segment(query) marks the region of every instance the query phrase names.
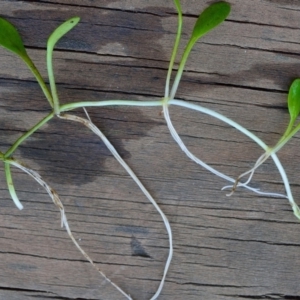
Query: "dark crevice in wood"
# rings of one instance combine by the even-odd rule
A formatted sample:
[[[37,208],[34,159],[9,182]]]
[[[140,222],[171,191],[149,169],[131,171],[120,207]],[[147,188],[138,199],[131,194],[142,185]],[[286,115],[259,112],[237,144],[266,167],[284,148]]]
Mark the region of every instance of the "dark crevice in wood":
[[[182,82],[186,81],[189,82],[196,82],[202,84],[204,84],[214,86],[223,86],[237,88],[248,90],[252,90],[256,91],[278,93],[282,94],[286,94],[286,91],[272,88],[273,89],[259,87],[243,85],[241,84],[229,83],[215,82],[207,80],[199,79],[184,78],[183,77]],[[196,73],[197,74],[206,74],[211,75],[208,73],[202,72],[204,73],[187,70],[186,72],[185,70],[185,75]]]
[[[227,238],[223,236],[211,236],[210,238],[214,239],[232,241],[238,242],[255,243],[259,243],[268,245],[273,246],[293,247],[299,247],[300,244],[286,243],[278,242],[274,242],[263,240],[258,240],[244,239],[246,240],[230,237],[229,239],[229,237]],[[220,217],[223,218],[227,218],[225,217]],[[234,219],[232,216],[231,219]]]
[[[294,300],[299,300],[300,298],[300,296],[291,296],[279,294],[267,294],[263,295],[227,295],[225,296],[230,296],[234,298],[251,299],[258,299],[256,300],[262,299],[260,300],[266,299],[270,299],[277,300],[275,299],[281,300],[279,299]]]
[[[50,299],[56,297],[54,298],[59,300],[62,299],[62,300],[67,299],[67,300],[72,298],[58,298],[55,296],[52,297],[48,295],[50,294],[56,295],[55,294],[55,293],[48,291],[41,290],[35,289],[28,289],[13,287],[0,287],[0,291],[10,291],[15,292],[32,293],[46,293],[47,295],[43,295],[43,297],[50,297]],[[31,297],[35,297],[34,295],[31,295]],[[41,296],[36,296],[36,297],[40,297]],[[82,299],[85,300],[89,300],[87,299]],[[79,300],[79,298],[75,298],[77,299]]]
[[[218,288],[216,287],[223,288],[233,288],[237,289],[252,288],[258,288],[261,286],[243,286],[229,285],[223,284],[225,285],[219,284],[214,284],[202,283],[188,282],[184,282],[186,283],[181,283],[181,285],[189,285],[203,287],[209,287]]]
[[[234,20],[229,17],[229,18],[226,19],[227,22],[237,23],[246,24],[250,24],[254,25],[265,26],[269,28],[273,28],[271,27],[278,28],[292,29],[299,30],[300,28],[294,27],[284,26],[280,25],[272,24],[263,23],[255,22],[236,20]]]

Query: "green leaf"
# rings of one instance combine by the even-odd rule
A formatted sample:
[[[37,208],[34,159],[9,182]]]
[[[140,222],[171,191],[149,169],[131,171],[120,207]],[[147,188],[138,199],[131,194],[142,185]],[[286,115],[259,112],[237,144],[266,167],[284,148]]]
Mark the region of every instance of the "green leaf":
[[[54,30],[53,32],[48,39],[47,46],[48,49],[53,49],[58,40],[68,32],[74,27],[77,25],[80,20],[80,18],[78,17],[75,17],[71,18],[66,21]]]
[[[50,85],[53,102],[53,106],[55,114],[59,114],[59,101],[56,89],[56,87],[53,69],[52,56],[54,47],[58,40],[68,32],[74,27],[77,25],[80,20],[80,18],[78,17],[74,17],[69,19],[55,29],[48,39],[47,44],[47,66],[48,74]]]
[[[192,39],[198,39],[206,34],[217,26],[224,21],[229,14],[231,9],[230,4],[226,2],[222,1],[221,2],[217,2],[212,4],[203,11],[198,18],[195,24],[192,34]]]
[[[292,121],[295,121],[298,116],[300,112],[300,79],[295,79],[290,87],[288,97],[288,107],[290,115]]]
[[[0,17],[0,45],[20,56],[22,58],[27,57],[27,54],[21,38],[18,32],[14,26],[9,22],[3,18]]]

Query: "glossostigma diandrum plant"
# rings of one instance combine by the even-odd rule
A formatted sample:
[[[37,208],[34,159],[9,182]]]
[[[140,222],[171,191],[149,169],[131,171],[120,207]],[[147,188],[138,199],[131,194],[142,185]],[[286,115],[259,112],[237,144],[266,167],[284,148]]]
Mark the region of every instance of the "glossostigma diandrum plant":
[[[212,110],[189,102],[176,99],[176,95],[189,54],[198,40],[223,23],[230,13],[231,7],[229,3],[222,1],[213,3],[203,10],[196,21],[177,68],[174,67],[182,34],[183,17],[180,0],[173,0],[178,14],[177,32],[168,70],[166,76],[165,89],[161,99],[150,99],[146,101],[124,100],[117,99],[93,101],[84,100],[61,105],[55,80],[55,74],[53,66],[53,53],[56,43],[79,23],[80,17],[72,17],[55,29],[47,41],[46,61],[49,86],[44,80],[26,50],[19,34],[15,27],[5,19],[0,18],[0,45],[17,55],[28,67],[35,77],[49,105],[49,113],[32,127],[23,134],[5,151],[0,152],[0,160],[4,163],[5,176],[11,197],[17,207],[23,210],[23,206],[17,195],[14,184],[11,170],[11,166],[17,167],[38,182],[45,190],[61,213],[61,225],[65,227],[74,244],[89,262],[97,269],[100,274],[128,299],[132,299],[131,296],[110,280],[95,264],[88,254],[82,249],[73,236],[67,220],[63,204],[55,190],[35,171],[25,165],[13,156],[20,145],[38,130],[54,118],[64,119],[82,124],[98,136],[139,187],[148,200],[152,203],[162,219],[168,233],[169,245],[169,250],[161,280],[157,289],[150,299],[157,299],[162,290],[173,255],[173,243],[171,227],[167,218],[154,199],[136,175],[101,131],[91,120],[87,111],[87,107],[122,106],[161,107],[168,128],[175,141],[189,158],[216,175],[230,182],[232,191],[239,187],[243,187],[259,194],[288,198],[295,214],[300,220],[300,211],[293,198],[285,171],[275,153],[300,129],[296,122],[300,109],[299,99],[300,91],[299,79],[295,80],[291,87],[288,97],[288,105],[291,121],[284,135],[274,147],[269,147],[255,135],[232,120]],[[252,169],[242,174],[236,179],[230,177],[211,167],[191,153],[181,139],[172,123],[169,111],[170,105],[175,105],[204,113],[216,118],[235,128],[253,140],[265,150],[264,154],[259,158]],[[268,157],[272,157],[282,177],[286,190],[286,195],[263,192],[248,185],[255,171]],[[85,119],[69,112],[77,109],[83,109],[87,115]],[[247,175],[250,177],[244,183],[239,180]],[[172,82],[172,72],[176,73]]]

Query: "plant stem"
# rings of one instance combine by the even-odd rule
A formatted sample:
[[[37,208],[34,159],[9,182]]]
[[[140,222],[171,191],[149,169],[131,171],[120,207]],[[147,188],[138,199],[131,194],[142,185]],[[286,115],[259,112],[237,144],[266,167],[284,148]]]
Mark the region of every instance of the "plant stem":
[[[169,96],[169,93],[170,81],[173,68],[175,60],[177,54],[180,41],[182,32],[182,26],[183,22],[182,13],[179,1],[177,4],[175,3],[178,15],[178,21],[177,32],[175,41],[171,57],[168,70],[166,81],[165,89],[165,93],[164,97],[166,100]]]
[[[254,167],[241,175],[239,177],[237,180],[237,181],[245,175],[246,175],[251,172],[252,173],[254,173],[255,169],[256,169],[266,161],[271,155],[276,153],[293,137],[300,129],[300,124],[297,126],[292,130],[295,120],[290,122],[285,132],[281,138],[274,147],[270,148],[266,151],[263,159],[256,163]]]
[[[114,106],[119,106],[123,105],[130,106],[138,106],[142,107],[153,106],[162,106],[163,102],[163,100],[149,101],[137,101],[131,100],[133,101],[127,100],[107,100],[103,101],[91,101],[81,102],[71,103],[65,104],[60,106],[60,112],[64,112],[72,110],[77,108],[90,107]]]
[[[241,183],[234,179],[222,173],[210,166],[190,152],[181,139],[174,127],[171,121],[169,114],[168,105],[170,103],[164,103],[163,108],[164,116],[167,123],[167,125],[172,136],[177,143],[181,149],[189,158],[195,162],[215,175],[227,181],[234,183],[234,187],[239,186],[241,186],[250,190],[253,192],[263,195],[266,195],[278,197],[282,197],[283,195],[275,193],[263,192],[259,191],[259,189],[251,188],[253,187],[248,186],[248,182],[242,183]]]
[[[53,47],[47,47],[47,59],[46,57],[47,64],[48,76],[51,90],[53,102],[53,106],[54,112],[57,116],[59,113],[59,100],[56,87],[54,74],[53,69],[53,64],[52,60],[53,54]]]
[[[171,104],[195,110],[207,114],[216,118],[226,123],[235,128],[253,140],[261,147],[266,151],[269,151],[270,149],[262,140],[242,126],[230,119],[218,113],[207,108],[202,107],[199,105],[197,105],[183,101],[174,99],[169,101],[169,104]],[[288,178],[282,165],[277,156],[275,152],[271,152],[270,154],[279,171],[283,181],[286,191],[288,199],[292,207],[295,216],[300,220],[300,210],[294,200],[290,187]],[[298,131],[300,128],[300,124],[292,131],[295,131],[298,127]]]
[[[53,100],[50,92],[42,77],[40,73],[28,55],[22,57],[24,61],[27,65],[35,77],[39,84],[41,88],[51,107],[53,107]]]
[[[5,153],[4,156],[6,158],[10,157],[17,148],[23,142],[31,135],[42,126],[46,123],[53,118],[54,114],[55,113],[51,112],[44,118],[40,121],[28,131],[19,138],[17,140]]]
[[[169,97],[170,99],[174,99],[176,93],[181,79],[184,68],[185,65],[191,50],[196,42],[198,40],[194,38],[191,38],[188,43],[184,51],[179,67],[173,84],[171,92]]]
[[[277,143],[276,145],[280,144],[283,140],[285,140],[286,137],[289,136],[289,135],[291,132],[293,128],[295,121],[295,120],[290,119],[290,121],[287,128],[284,133],[280,139]]]

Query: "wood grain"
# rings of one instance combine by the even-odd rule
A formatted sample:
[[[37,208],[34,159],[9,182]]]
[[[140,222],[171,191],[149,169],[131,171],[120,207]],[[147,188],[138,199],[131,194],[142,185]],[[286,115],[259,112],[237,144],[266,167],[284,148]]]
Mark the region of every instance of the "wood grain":
[[[172,226],[174,239],[174,256],[160,300],[196,299],[217,300],[246,299],[300,299],[299,223],[293,215],[287,200],[255,195],[241,189],[229,198],[221,189],[227,183],[191,162],[177,146],[170,135],[159,108],[110,107],[89,109],[92,120],[103,131],[146,186],[168,217]],[[97,137],[79,124],[54,119],[22,144],[14,156],[38,171],[60,194],[75,237],[103,271],[134,299],[149,300],[158,287],[168,251],[167,235],[159,215]],[[165,78],[176,29],[176,12],[171,1],[146,0],[110,1],[74,0],[22,1],[0,0],[1,14],[18,27],[29,53],[45,78],[45,47],[48,35],[64,20],[75,15],[82,17],[79,25],[59,42],[54,57],[56,79],[61,102],[116,99],[155,100],[163,96]],[[197,44],[187,65],[177,97],[216,110],[242,124],[271,145],[277,141],[289,121],[285,98],[292,79],[300,76],[300,2],[295,0],[230,0],[232,11],[227,21]],[[61,228],[59,213],[41,187],[26,175],[14,168],[13,173],[18,194],[25,208],[19,212],[8,195],[4,174],[0,181],[0,299],[50,300],[69,300],[124,299],[111,285],[104,281],[84,259]],[[234,177],[251,167],[262,151],[251,141],[226,125],[205,115],[171,106],[170,113],[175,126],[190,150],[209,164]],[[5,50],[0,48],[0,147],[3,152],[22,134],[49,112],[48,104],[31,74],[21,62]],[[293,192],[299,204],[299,135],[278,153],[291,182]],[[252,185],[267,191],[284,192],[281,179],[273,163],[268,160],[257,172]],[[181,53],[197,15],[210,1],[186,1],[182,2],[185,19]]]

